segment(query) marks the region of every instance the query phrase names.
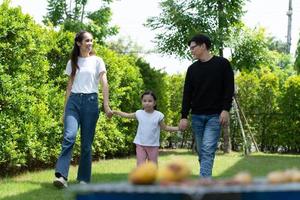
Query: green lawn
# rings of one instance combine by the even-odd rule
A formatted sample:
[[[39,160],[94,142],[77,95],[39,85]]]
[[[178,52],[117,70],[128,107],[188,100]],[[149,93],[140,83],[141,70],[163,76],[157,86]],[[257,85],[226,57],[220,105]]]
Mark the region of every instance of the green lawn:
[[[230,177],[240,171],[249,171],[254,176],[265,176],[269,171],[296,167],[300,168],[300,155],[292,155],[270,154],[254,153],[248,156],[244,156],[239,153],[224,154],[218,153],[215,160],[213,175],[216,178],[223,178]],[[68,199],[67,190],[58,190],[52,186],[53,176],[54,170],[52,169],[35,172],[30,172],[14,177],[7,178],[0,180],[0,199],[11,200],[29,200],[52,199],[59,200],[64,199]],[[135,157],[130,158],[103,160],[93,163],[92,183],[98,183],[118,181],[126,181],[128,173],[135,167]],[[179,157],[185,160],[187,164],[192,170],[192,178],[197,178],[199,169],[198,159],[196,155],[187,150],[170,150],[168,151],[161,151],[159,159],[159,164],[162,165],[166,162],[174,157]],[[75,184],[75,182],[77,167],[72,166],[70,169],[70,176],[69,174],[70,184]]]

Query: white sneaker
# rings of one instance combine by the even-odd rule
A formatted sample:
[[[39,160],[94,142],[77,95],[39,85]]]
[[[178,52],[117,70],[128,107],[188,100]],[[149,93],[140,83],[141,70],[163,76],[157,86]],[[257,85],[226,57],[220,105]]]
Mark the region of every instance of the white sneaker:
[[[79,181],[79,184],[82,185],[87,185],[88,183],[84,181]]]
[[[58,188],[60,189],[65,188],[67,188],[68,187],[67,182],[63,177],[58,177],[60,178],[55,178],[54,182],[53,180],[53,185]]]

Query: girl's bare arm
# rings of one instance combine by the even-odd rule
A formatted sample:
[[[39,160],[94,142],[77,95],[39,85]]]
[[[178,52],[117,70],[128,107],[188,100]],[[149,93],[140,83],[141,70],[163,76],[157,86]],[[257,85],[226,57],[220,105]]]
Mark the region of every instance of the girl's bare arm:
[[[135,113],[128,113],[120,111],[117,111],[113,110],[113,114],[116,115],[126,118],[136,119],[134,118],[136,118]]]
[[[175,131],[179,131],[179,127],[169,126],[165,124],[163,120],[160,122],[160,125],[161,129],[167,131],[172,131],[170,132]]]

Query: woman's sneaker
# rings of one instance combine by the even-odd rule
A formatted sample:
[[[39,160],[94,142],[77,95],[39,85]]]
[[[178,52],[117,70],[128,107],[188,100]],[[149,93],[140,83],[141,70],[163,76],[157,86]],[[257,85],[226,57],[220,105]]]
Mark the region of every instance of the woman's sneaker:
[[[58,188],[60,189],[65,188],[67,188],[68,187],[67,182],[63,177],[58,177],[60,178],[55,178],[54,182],[53,180],[53,185]]]

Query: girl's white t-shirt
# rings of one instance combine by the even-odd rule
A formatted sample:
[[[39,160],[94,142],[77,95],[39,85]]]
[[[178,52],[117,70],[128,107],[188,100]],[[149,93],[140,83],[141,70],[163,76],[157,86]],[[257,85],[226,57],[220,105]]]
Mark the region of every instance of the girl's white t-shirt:
[[[137,121],[138,121],[138,126],[137,133],[134,140],[134,143],[137,144],[145,146],[158,146],[160,145],[159,141],[160,137],[160,125],[159,123],[164,119],[164,115],[160,112],[155,110],[151,113],[148,113],[143,110],[137,110],[135,113]]]
[[[102,58],[95,56],[91,56],[87,57],[78,57],[78,62],[77,62],[79,69],[76,70],[76,72],[73,83],[72,87],[71,92],[76,93],[98,93],[99,78],[101,78],[99,76],[101,72],[106,72],[105,64],[104,63],[102,59]],[[69,75],[70,76],[72,71],[71,62],[71,60],[69,60],[66,67],[65,74]]]

